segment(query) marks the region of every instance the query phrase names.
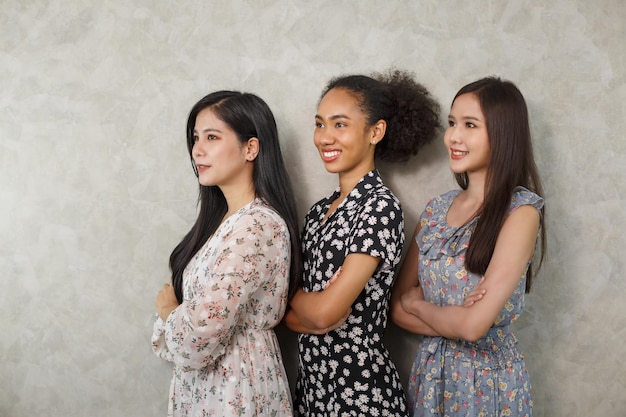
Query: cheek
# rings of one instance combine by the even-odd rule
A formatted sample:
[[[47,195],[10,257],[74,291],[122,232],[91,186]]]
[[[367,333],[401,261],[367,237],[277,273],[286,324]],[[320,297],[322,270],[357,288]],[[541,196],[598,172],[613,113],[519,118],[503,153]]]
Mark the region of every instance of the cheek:
[[[313,142],[315,146],[319,146],[321,142],[321,133],[316,129],[313,134]]]

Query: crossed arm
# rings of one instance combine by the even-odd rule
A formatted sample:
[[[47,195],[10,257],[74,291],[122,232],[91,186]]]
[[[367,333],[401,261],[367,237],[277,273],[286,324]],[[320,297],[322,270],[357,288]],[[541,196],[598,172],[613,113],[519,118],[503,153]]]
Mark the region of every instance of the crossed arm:
[[[275,221],[269,216],[256,212],[242,217],[224,237],[216,255],[199,266],[191,279],[195,290],[190,299],[178,305],[172,286],[166,284],[156,297],[155,304],[162,321],[156,323],[152,340],[154,353],[187,369],[199,369],[215,362],[226,350],[253,297],[262,285],[275,291],[275,304],[271,310],[264,309],[269,324],[278,320],[284,306],[283,291],[288,271],[289,242],[287,229],[284,223]]]
[[[474,341],[484,336],[495,321],[498,315],[515,290],[534,251],[539,222],[539,213],[534,207],[525,205],[518,208],[507,217],[498,236],[493,255],[479,287],[472,292],[463,306],[438,306],[424,300],[423,292],[418,287],[418,248],[414,237],[408,252],[392,295],[391,310],[391,318],[398,326],[415,333],[430,336],[442,336],[447,338]],[[415,233],[419,231],[419,225]]]
[[[328,286],[324,290],[316,292],[309,292],[299,289],[290,302],[290,306],[283,320],[284,324],[293,331],[301,333],[324,334],[339,327],[345,322],[351,311],[351,306],[364,288],[368,281],[374,273],[381,259],[365,254],[358,254],[354,253],[347,256],[341,268],[330,281]]]

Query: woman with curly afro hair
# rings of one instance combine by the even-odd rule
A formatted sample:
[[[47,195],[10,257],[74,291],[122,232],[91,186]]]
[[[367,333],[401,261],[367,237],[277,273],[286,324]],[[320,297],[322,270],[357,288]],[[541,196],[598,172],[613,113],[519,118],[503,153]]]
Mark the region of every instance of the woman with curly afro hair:
[[[404,238],[403,213],[397,198],[384,184],[375,166],[375,160],[404,161],[436,137],[439,130],[439,106],[424,87],[415,81],[409,72],[395,70],[384,74],[344,76],[331,80],[323,92],[315,117],[314,143],[327,171],[338,174],[339,186],[332,194],[313,205],[306,217],[303,233],[304,271],[301,287],[292,298],[284,322],[291,329],[298,332],[299,364],[294,409],[295,415],[308,416],[348,415],[369,416],[407,416],[408,412],[404,395],[397,371],[383,342],[393,278],[400,260]]]

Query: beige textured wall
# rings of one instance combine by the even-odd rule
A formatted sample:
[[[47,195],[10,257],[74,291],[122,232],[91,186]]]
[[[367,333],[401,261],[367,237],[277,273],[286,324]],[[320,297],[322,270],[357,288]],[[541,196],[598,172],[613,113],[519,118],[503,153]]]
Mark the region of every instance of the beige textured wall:
[[[395,66],[413,70],[447,108],[458,87],[490,73],[516,81],[530,106],[538,163],[546,185],[550,254],[516,329],[532,375],[537,416],[626,416],[626,324],[625,237],[626,79],[626,3],[622,0],[470,1],[278,1],[159,1],[2,0],[0,10],[0,416],[165,416],[170,367],[152,355],[149,348],[150,322],[155,292],[168,277],[168,254],[195,218],[196,187],[184,146],[184,125],[189,107],[208,91],[225,88],[249,90],[265,98],[276,113],[289,166],[298,190],[301,215],[310,204],[336,187],[335,178],[325,173],[312,144],[313,115],[319,93],[328,78],[342,73],[369,72]],[[454,187],[440,141],[404,166],[381,166],[385,178],[404,203],[409,233],[428,197]],[[406,376],[418,338],[391,328],[388,339],[401,372]],[[293,372],[293,337],[281,334],[288,365]]]

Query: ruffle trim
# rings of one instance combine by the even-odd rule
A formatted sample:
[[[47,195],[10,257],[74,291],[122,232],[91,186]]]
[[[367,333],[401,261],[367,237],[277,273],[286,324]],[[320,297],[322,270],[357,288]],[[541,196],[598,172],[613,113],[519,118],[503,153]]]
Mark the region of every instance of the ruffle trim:
[[[471,236],[476,226],[478,216],[465,225],[458,227],[448,226],[446,219],[448,210],[454,198],[459,194],[462,190],[453,190],[434,198],[428,202],[424,211],[420,217],[421,229],[416,239],[419,247],[421,256],[426,259],[438,259],[443,255],[453,257],[458,255],[468,247]],[[517,187],[514,191],[510,207],[509,213],[523,205],[531,205],[540,211],[544,204],[543,198],[523,187]]]

